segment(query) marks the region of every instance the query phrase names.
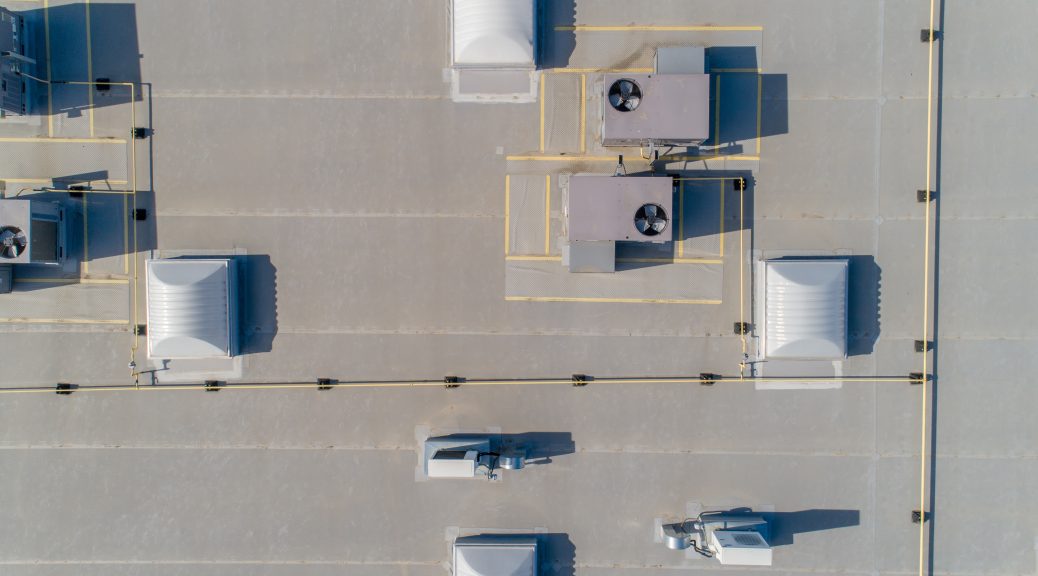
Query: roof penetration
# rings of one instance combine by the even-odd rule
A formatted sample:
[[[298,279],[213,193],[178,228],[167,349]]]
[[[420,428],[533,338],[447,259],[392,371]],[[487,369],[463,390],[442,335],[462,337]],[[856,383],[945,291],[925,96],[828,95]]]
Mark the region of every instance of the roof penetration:
[[[458,538],[454,543],[454,576],[536,576],[538,572],[537,567],[537,542],[535,537],[504,535],[480,535]]]
[[[535,64],[534,37],[534,0],[453,0],[453,61],[456,66],[503,68],[532,68]]]
[[[792,359],[840,359],[846,357],[847,326],[848,260],[842,259],[790,260],[780,259],[765,261],[765,357]]]
[[[236,341],[234,262],[228,259],[169,259],[171,260],[147,260],[147,299],[149,355],[154,358],[215,358],[234,356]]]

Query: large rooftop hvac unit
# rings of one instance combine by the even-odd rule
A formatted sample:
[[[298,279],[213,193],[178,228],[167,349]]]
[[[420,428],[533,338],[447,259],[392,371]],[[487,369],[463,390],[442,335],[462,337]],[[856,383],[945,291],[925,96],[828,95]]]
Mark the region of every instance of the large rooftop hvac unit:
[[[59,203],[37,200],[13,199],[0,199],[0,264],[58,264],[65,259],[65,248],[66,224],[64,210]]]
[[[709,137],[709,75],[703,73],[703,49],[699,47],[659,49],[655,58],[656,72],[652,74],[606,74],[603,81],[602,106],[602,140],[604,146],[697,146]]]
[[[848,279],[849,263],[848,259],[789,259],[783,258],[764,261],[764,278],[763,329],[761,336],[765,358],[772,359],[824,360],[845,358],[847,353]]]
[[[161,359],[192,359],[232,357],[237,354],[239,326],[238,320],[237,272],[234,259],[184,259],[159,259],[146,261],[147,288],[147,335],[149,357]]]
[[[453,576],[538,576],[538,541],[535,535],[482,534],[474,536],[460,537],[455,540],[453,547]]]
[[[31,86],[20,73],[24,68],[35,64],[35,60],[29,56],[28,52],[31,46],[31,36],[28,32],[25,18],[0,6],[0,117],[10,115],[25,115],[29,113],[28,105],[31,100]]]
[[[563,260],[571,272],[613,272],[615,268],[615,241],[664,243],[673,240],[673,228],[670,224],[673,213],[673,179],[664,177],[647,177],[577,174],[569,177],[568,186],[564,188],[564,225],[566,241]]]

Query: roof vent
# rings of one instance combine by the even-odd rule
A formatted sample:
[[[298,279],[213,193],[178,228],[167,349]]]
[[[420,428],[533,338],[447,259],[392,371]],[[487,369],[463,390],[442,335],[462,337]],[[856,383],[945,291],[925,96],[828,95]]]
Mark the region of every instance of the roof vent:
[[[660,205],[652,203],[648,203],[641,206],[637,211],[634,218],[634,222],[637,229],[640,233],[646,236],[655,236],[660,234],[667,228],[668,222],[668,218],[665,210]]]
[[[641,100],[642,94],[640,87],[634,80],[627,78],[622,78],[613,82],[608,92],[609,101],[613,108],[622,112],[634,111],[639,105]]]

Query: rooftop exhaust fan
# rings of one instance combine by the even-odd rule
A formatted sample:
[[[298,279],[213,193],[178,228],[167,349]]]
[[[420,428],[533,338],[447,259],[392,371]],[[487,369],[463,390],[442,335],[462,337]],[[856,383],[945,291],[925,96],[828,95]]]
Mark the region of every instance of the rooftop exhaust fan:
[[[3,226],[0,230],[0,257],[7,259],[14,259],[19,257],[23,252],[27,245],[27,238],[24,232],[19,228],[15,226]]]
[[[614,81],[609,90],[608,95],[609,101],[613,108],[621,112],[626,112],[636,110],[641,101],[642,93],[640,87],[633,79],[623,78]]]
[[[655,236],[660,234],[667,228],[668,220],[666,212],[661,206],[652,203],[648,203],[641,206],[637,211],[634,218],[634,222],[638,231],[644,235],[649,236]]]

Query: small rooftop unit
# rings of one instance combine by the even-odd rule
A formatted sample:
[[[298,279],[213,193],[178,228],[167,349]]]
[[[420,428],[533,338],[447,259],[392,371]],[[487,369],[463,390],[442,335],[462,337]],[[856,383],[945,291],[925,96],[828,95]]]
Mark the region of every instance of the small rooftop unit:
[[[690,519],[680,523],[663,525],[662,530],[663,542],[669,548],[677,550],[692,548],[701,555],[716,558],[722,565],[768,566],[772,565],[772,550],[767,541],[769,534],[769,526],[762,517],[749,514],[748,513],[705,513],[694,519]]]
[[[665,177],[635,176],[613,176],[593,174],[577,174],[569,177],[567,186],[563,188],[565,246],[563,250],[563,264],[568,266],[571,272],[613,272],[615,268],[615,241],[664,243],[673,240],[673,228],[670,224],[673,212],[673,179]]]
[[[656,72],[649,74],[604,74],[602,92],[602,141],[604,146],[697,146],[709,137],[709,104],[710,76],[703,73],[703,49],[699,47],[660,48],[655,56]]]

